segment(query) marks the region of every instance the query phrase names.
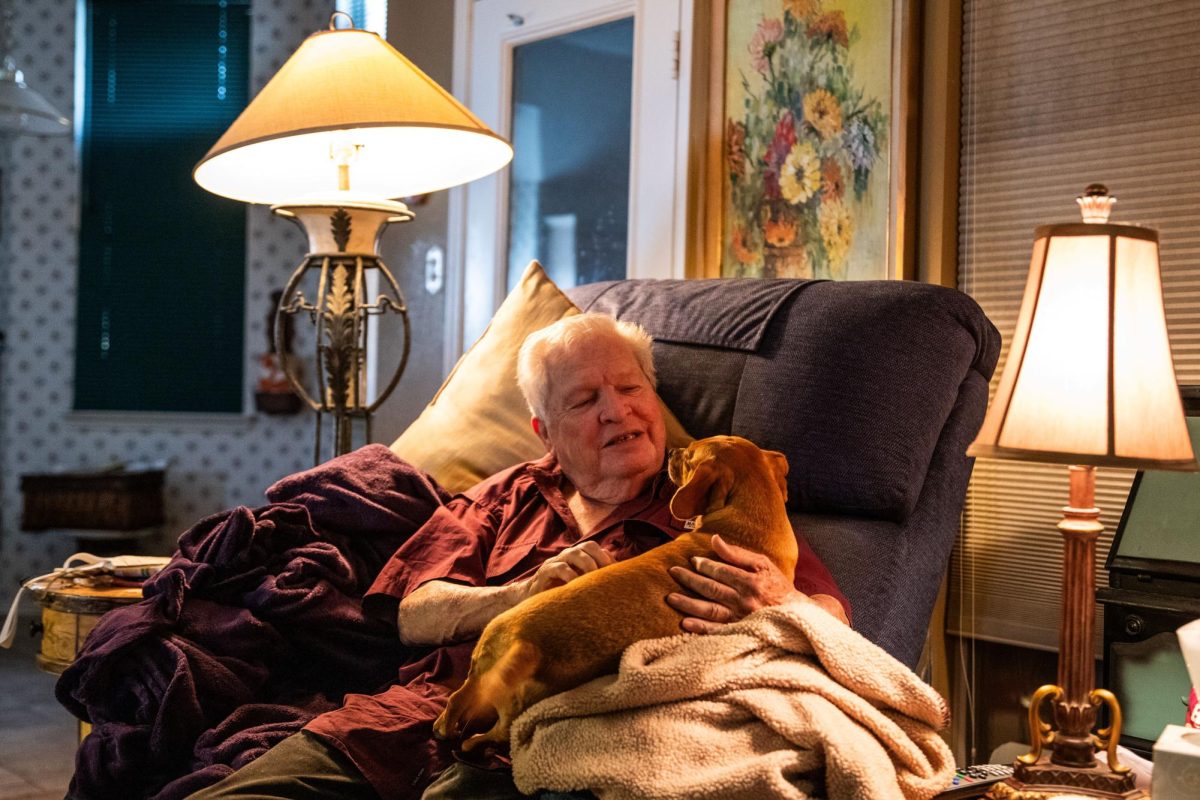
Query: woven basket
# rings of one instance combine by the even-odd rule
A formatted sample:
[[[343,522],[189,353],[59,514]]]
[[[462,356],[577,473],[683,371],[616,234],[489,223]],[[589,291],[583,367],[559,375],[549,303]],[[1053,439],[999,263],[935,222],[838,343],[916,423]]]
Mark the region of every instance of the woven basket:
[[[27,531],[40,531],[50,529],[134,530],[162,524],[164,520],[163,503],[164,469],[133,471],[110,471],[94,473],[33,474],[21,476],[21,489],[23,496],[22,528]]]

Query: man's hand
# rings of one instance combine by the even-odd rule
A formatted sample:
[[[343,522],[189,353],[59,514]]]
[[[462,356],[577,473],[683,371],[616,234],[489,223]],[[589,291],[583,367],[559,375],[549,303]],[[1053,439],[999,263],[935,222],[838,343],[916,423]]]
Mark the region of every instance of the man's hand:
[[[612,556],[594,541],[590,540],[571,546],[542,563],[535,574],[525,584],[525,597],[529,597],[553,587],[563,585],[584,574],[614,563]]]
[[[668,604],[685,615],[681,625],[686,632],[711,633],[764,607],[778,605],[790,599],[803,598],[813,601],[841,620],[846,621],[844,611],[835,599],[826,595],[807,596],[795,589],[791,578],[784,575],[774,563],[764,555],[728,543],[715,534],[711,541],[713,549],[721,561],[704,558],[694,558],[692,568],[672,567],[670,573],[679,584],[694,594],[672,593],[666,597]]]
[[[533,576],[525,581],[501,586],[470,587],[445,580],[431,580],[407,596],[399,605],[397,623],[401,641],[409,645],[435,645],[465,641],[478,636],[493,618],[525,599],[549,588],[567,583],[583,574],[614,563],[612,556],[595,542],[588,540],[562,551],[544,562]]]

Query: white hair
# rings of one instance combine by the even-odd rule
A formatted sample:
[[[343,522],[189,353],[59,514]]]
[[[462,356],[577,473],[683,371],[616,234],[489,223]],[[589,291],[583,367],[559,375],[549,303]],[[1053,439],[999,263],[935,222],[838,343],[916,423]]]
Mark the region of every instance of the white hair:
[[[548,363],[557,355],[568,351],[578,342],[600,336],[618,337],[628,345],[632,354],[652,387],[656,387],[657,381],[651,350],[652,337],[639,325],[625,321],[619,321],[600,313],[582,313],[566,317],[528,335],[520,348],[517,363],[517,382],[526,402],[535,418],[546,419],[546,407],[549,391]]]

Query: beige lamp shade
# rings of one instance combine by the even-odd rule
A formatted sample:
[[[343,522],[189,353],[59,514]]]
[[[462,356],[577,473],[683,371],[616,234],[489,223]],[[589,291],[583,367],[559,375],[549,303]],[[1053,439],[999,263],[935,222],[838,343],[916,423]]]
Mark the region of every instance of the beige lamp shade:
[[[498,170],[511,160],[513,149],[453,97],[375,33],[356,29],[321,31],[307,38],[197,165],[192,175],[202,187],[216,194],[251,203],[291,203],[347,195],[379,199],[421,194],[469,182]],[[339,163],[343,180],[339,187]]]
[[[1006,364],[979,435],[968,451],[968,455],[1084,465],[1187,470],[1197,470],[1171,358],[1162,298],[1157,231],[1117,224],[1079,223],[1038,227],[1026,288]]]

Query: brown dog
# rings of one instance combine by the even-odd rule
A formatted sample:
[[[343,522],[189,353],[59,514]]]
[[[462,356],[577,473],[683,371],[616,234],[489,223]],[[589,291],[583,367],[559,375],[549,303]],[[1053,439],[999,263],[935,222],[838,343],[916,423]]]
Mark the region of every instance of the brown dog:
[[[511,722],[525,709],[540,700],[616,670],[623,650],[636,641],[679,634],[682,615],[664,603],[667,594],[681,590],[667,570],[674,565],[687,566],[695,556],[713,557],[709,539],[716,533],[728,542],[767,555],[788,577],[794,573],[798,547],[785,511],[787,462],[783,453],[764,451],[741,437],[719,436],[694,442],[685,449],[672,451],[668,464],[669,475],[679,488],[670,502],[671,513],[682,520],[702,515],[696,529],[638,556],[580,576],[569,583],[538,593],[491,620],[473,651],[468,679],[449,699],[447,707],[433,725],[438,738],[457,736],[491,725],[488,731],[469,736],[462,748],[469,751],[483,742],[508,743]]]

